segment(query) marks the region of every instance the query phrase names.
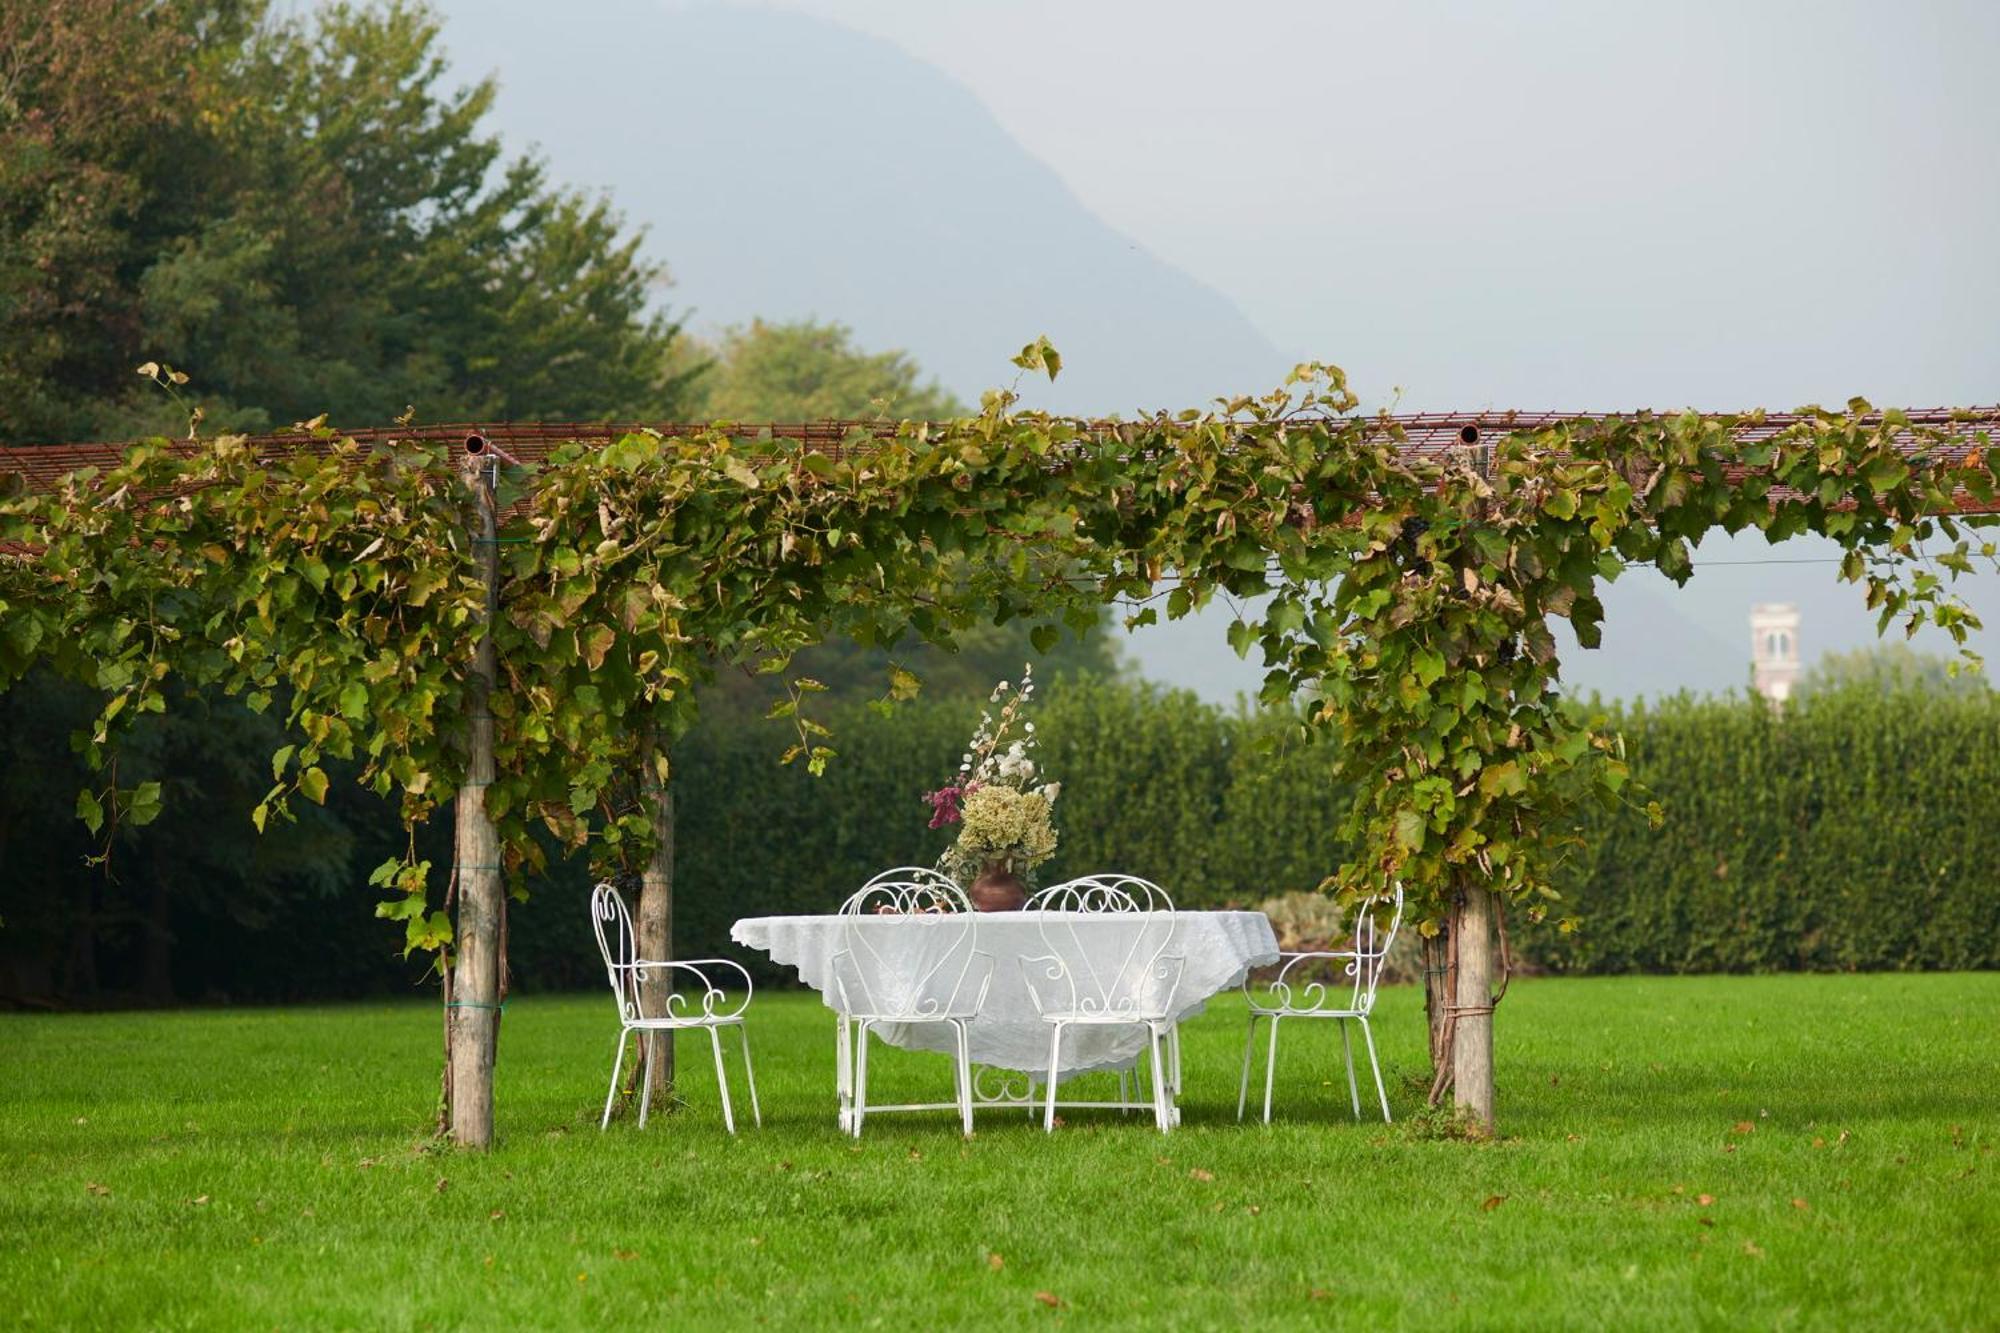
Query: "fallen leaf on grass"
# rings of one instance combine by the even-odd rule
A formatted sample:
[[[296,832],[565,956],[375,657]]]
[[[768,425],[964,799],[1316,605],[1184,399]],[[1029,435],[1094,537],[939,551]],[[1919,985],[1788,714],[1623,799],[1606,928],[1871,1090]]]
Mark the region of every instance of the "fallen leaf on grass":
[[[445,1193],[449,1186],[449,1182],[447,1178],[443,1177],[439,1177],[435,1184],[435,1192],[440,1194]]]
[[[1699,1225],[1708,1228],[1713,1228],[1715,1224],[1714,1220],[1710,1217],[1704,1215],[1697,1219]]]
[[[1811,1147],[1815,1149],[1823,1148],[1826,1144],[1826,1140],[1822,1137],[1816,1137],[1812,1140]]]
[[[914,1148],[908,1150],[907,1160],[914,1162],[919,1162],[923,1160],[923,1156],[922,1152]]]
[[[1496,1194],[1487,1197],[1480,1206],[1483,1211],[1492,1212],[1504,1203],[1507,1196]]]
[[[498,1221],[503,1220],[506,1216],[505,1210],[499,1209],[493,1209],[489,1215],[489,1221]]]
[[[108,1186],[95,1182],[88,1182],[85,1187],[90,1194],[100,1197],[108,1197],[111,1192]]]
[[[1004,1268],[1004,1260],[1002,1255],[996,1252],[989,1252],[986,1257],[988,1266],[992,1271],[998,1272]]]
[[[1053,1293],[1046,1291],[1037,1291],[1034,1295],[1035,1300],[1052,1309],[1060,1308],[1063,1304],[1062,1300]]]
[[[79,1126],[88,1124],[87,1117],[80,1116],[75,1119],[74,1123]]]
[[[1261,1214],[1261,1206],[1257,1205],[1247,1205],[1246,1212],[1252,1216],[1257,1216]]]
[[[1755,1122],[1750,1120],[1744,1120],[1735,1123],[1731,1132],[1737,1135],[1747,1135],[1755,1132],[1756,1128]]]
[[[631,1250],[614,1248],[613,1253],[613,1258],[621,1262],[629,1261],[638,1257],[638,1252]]]
[[[1809,1203],[1804,1198],[1792,1198],[1791,1203],[1794,1208],[1801,1211],[1808,1211],[1810,1207]]]
[[[1197,1167],[1190,1170],[1189,1174],[1192,1179],[1205,1183],[1212,1182],[1215,1178],[1211,1171]]]
[[[190,1202],[193,1206],[202,1206],[206,1205],[211,1201],[209,1195],[205,1194],[193,1198]]]
[[[1764,1257],[1765,1251],[1752,1241],[1746,1240],[1743,1246],[1744,1254],[1754,1257]]]
[[[1716,1199],[1714,1195],[1706,1193],[1697,1195],[1697,1203],[1701,1206],[1706,1207],[1712,1205]]]

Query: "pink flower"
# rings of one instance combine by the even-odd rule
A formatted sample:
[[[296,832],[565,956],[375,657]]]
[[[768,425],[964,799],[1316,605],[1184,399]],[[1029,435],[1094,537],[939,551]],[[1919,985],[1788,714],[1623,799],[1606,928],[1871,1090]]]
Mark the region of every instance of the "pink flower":
[[[962,818],[959,804],[966,791],[959,786],[949,785],[928,794],[923,799],[933,807],[933,815],[927,827],[935,829],[957,822]]]

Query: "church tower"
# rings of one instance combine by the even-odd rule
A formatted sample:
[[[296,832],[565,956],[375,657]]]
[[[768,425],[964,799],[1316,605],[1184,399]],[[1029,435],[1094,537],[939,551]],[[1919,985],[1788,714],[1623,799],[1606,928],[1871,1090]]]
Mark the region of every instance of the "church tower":
[[[1800,614],[1795,603],[1761,603],[1753,605],[1750,616],[1753,644],[1754,686],[1768,700],[1781,704],[1788,699],[1801,672],[1799,633]]]

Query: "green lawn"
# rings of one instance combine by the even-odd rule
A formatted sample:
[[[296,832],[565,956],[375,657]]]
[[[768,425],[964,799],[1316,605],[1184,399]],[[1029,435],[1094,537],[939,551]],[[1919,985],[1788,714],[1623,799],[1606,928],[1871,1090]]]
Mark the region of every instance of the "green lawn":
[[[989,1114],[969,1144],[941,1117],[882,1117],[857,1146],[833,1128],[831,1020],[812,995],[760,995],[752,1012],[766,1123],[732,1141],[722,1131],[703,1048],[684,1042],[686,1107],[647,1126],[595,1127],[614,1034],[607,997],[521,998],[509,1007],[502,1041],[499,1150],[477,1157],[430,1149],[422,1136],[436,1084],[436,1009],[417,1005],[0,1019],[0,1282],[10,1323],[104,1327],[543,1327],[631,1321],[634,1327],[1026,1325],[1058,1318],[1089,1326],[1272,1327],[1305,1323],[1426,1327],[1992,1327],[2000,1250],[2000,975],[1521,981],[1499,1013],[1503,1142],[1473,1146],[1349,1119],[1332,1031],[1290,1039],[1272,1128],[1233,1121],[1241,1010],[1225,1003],[1187,1029],[1186,1125],[1163,1139],[1145,1121],[1079,1113],[1050,1138],[1018,1112]],[[1398,1114],[1417,1106],[1403,1079],[1421,1066],[1418,994],[1385,991],[1380,1031]],[[946,1094],[943,1058],[890,1052],[873,1061],[877,1097]]]

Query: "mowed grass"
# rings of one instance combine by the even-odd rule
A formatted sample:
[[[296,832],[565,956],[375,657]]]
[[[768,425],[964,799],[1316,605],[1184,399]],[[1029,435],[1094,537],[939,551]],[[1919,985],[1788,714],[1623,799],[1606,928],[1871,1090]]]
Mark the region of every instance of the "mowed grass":
[[[722,1130],[705,1043],[682,1039],[685,1106],[648,1124],[595,1128],[615,1033],[608,997],[521,998],[509,1006],[502,1037],[498,1150],[482,1156],[435,1149],[424,1134],[437,1083],[437,1009],[421,1004],[0,1019],[0,1283],[8,1325],[98,1327],[922,1327],[1070,1322],[1089,1327],[1992,1327],[2000,1268],[2000,975],[1548,980],[1518,982],[1499,1013],[1502,1141],[1469,1145],[1350,1118],[1332,1029],[1287,1033],[1272,1127],[1234,1121],[1242,1010],[1224,1001],[1186,1029],[1185,1127],[1165,1138],[1140,1119],[1079,1112],[1050,1137],[1019,1112],[989,1112],[967,1143],[944,1116],[879,1118],[857,1146],[833,1126],[831,1018],[812,994],[760,994],[752,1012],[765,1124],[732,1140]],[[1385,991],[1378,1029],[1399,1117],[1419,1105],[1405,1079],[1422,1069],[1419,994]],[[947,1096],[943,1058],[876,1049],[876,1096]]]

